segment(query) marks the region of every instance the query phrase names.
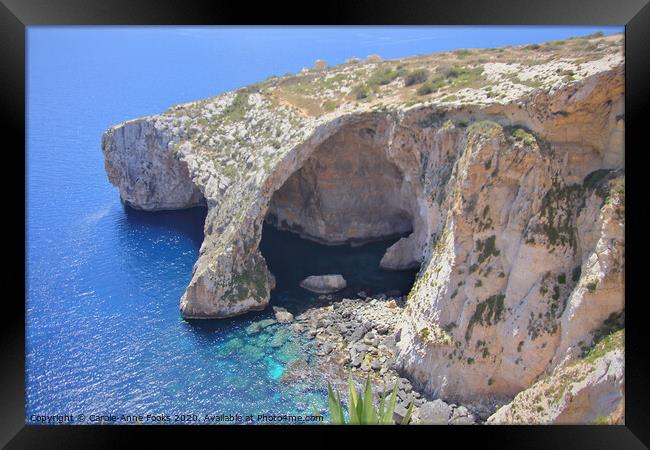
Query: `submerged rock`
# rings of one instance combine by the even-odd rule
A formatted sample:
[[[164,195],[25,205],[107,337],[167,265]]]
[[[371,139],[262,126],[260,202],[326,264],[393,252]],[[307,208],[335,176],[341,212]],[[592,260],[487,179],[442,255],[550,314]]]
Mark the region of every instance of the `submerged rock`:
[[[260,347],[250,344],[246,344],[241,351],[241,355],[246,359],[252,362],[256,362],[260,360],[264,357],[265,353]]]
[[[248,335],[252,335],[257,333],[266,328],[277,323],[277,321],[273,319],[265,319],[260,321],[255,322],[248,326],[245,330]]]
[[[305,359],[299,359],[291,362],[287,365],[280,379],[280,383],[289,384],[300,382],[306,382],[313,378],[314,372]]]
[[[275,348],[282,347],[287,341],[291,336],[291,330],[288,328],[279,328],[273,336],[269,343],[269,347]]]
[[[242,339],[236,337],[227,341],[220,349],[225,355],[230,356],[238,353],[244,345]]]
[[[335,274],[333,275],[329,275],[309,276],[300,282],[300,287],[315,293],[323,294],[327,294],[339,291],[343,289],[347,286],[347,283],[341,274]]]

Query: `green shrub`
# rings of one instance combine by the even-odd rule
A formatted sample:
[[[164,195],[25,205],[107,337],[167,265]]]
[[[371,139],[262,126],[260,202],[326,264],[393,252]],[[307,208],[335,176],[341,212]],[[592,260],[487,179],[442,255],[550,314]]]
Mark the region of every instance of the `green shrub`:
[[[484,120],[475,122],[470,125],[467,130],[468,135],[480,135],[488,137],[496,137],[500,135],[504,131],[501,125],[493,121],[488,120]],[[495,236],[492,236],[490,239],[489,245],[494,245]],[[482,245],[480,240],[476,242],[480,250],[482,249]],[[480,262],[484,261],[480,258]]]
[[[333,111],[338,107],[337,103],[331,100],[328,100],[323,103],[322,107],[325,111],[329,112]]]
[[[595,425],[610,425],[610,421],[609,417],[605,416],[597,416],[594,422]]]
[[[618,198],[621,203],[625,203],[625,182],[624,178],[616,181],[613,185],[606,197],[605,202],[606,204],[610,204],[614,198]]]
[[[458,49],[453,52],[456,56],[462,59],[472,54],[472,51],[468,49]]]
[[[512,137],[517,141],[522,142],[526,145],[530,146],[535,144],[536,140],[534,136],[521,128],[516,128],[512,133]]]
[[[441,73],[445,78],[466,80],[470,79],[474,79],[480,76],[483,72],[483,67],[477,67],[471,68],[456,66],[449,67],[445,67],[441,68]]]
[[[417,69],[412,71],[405,76],[404,81],[404,85],[407,86],[423,83],[427,80],[429,76],[429,72],[425,69]]]
[[[445,80],[441,78],[437,78],[428,81],[421,85],[415,92],[419,95],[427,95],[432,93],[436,91],[445,85]]]
[[[383,68],[375,71],[370,77],[366,83],[371,86],[384,85],[388,84],[392,81],[399,76],[399,72],[390,68]]]
[[[431,84],[432,83],[425,83],[416,90],[417,94],[422,96],[424,95],[428,95],[432,93],[436,90]]]
[[[243,119],[248,109],[249,105],[249,94],[244,92],[238,92],[235,96],[231,104],[224,109],[222,113],[222,119],[225,121],[230,121],[234,122],[239,121]]]
[[[495,324],[501,320],[505,308],[504,305],[505,294],[499,294],[488,297],[486,300],[478,303],[476,309],[469,322],[465,335],[466,341],[470,340],[473,328],[476,323],[484,326],[486,325],[490,326]]]
[[[396,404],[397,394],[397,381],[395,384],[387,404],[386,401],[386,392],[384,391],[381,397],[378,411],[374,407],[370,377],[369,375],[367,379],[365,389],[365,393],[357,392],[352,381],[352,375],[350,372],[349,381],[349,400],[348,404],[349,420],[349,424],[354,425],[386,425],[393,424],[393,415]],[[338,392],[334,393],[331,386],[328,381],[328,398],[331,424],[340,425],[345,424],[344,407],[342,403]],[[412,401],[401,423],[402,425],[409,424],[414,404]]]
[[[354,97],[358,100],[360,100],[366,98],[370,95],[371,91],[369,87],[365,84],[361,83],[356,85],[352,88],[352,93]]]
[[[625,331],[624,328],[613,332],[603,337],[590,348],[583,349],[582,359],[587,362],[593,362],[597,359],[603,356],[609,352],[616,349],[624,349],[625,343]]]

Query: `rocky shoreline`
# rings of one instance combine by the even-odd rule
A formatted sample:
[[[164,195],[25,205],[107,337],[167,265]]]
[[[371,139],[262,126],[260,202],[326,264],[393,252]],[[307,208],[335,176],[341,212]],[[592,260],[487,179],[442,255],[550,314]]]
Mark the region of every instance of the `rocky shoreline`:
[[[460,405],[429,397],[402,374],[395,362],[396,344],[399,339],[399,326],[407,296],[379,294],[371,298],[360,292],[357,298],[338,298],[334,295],[321,295],[318,299],[320,304],[297,315],[290,327],[310,342],[318,359],[318,369],[330,383],[342,392],[346,392],[349,371],[360,388],[369,374],[378,396],[384,388],[389,391],[397,381],[398,393],[394,417],[397,422],[405,415],[410,402],[414,402],[413,423],[428,424],[462,424],[466,425],[482,423],[503,403]],[[307,367],[298,362],[288,366],[282,381],[289,382]]]

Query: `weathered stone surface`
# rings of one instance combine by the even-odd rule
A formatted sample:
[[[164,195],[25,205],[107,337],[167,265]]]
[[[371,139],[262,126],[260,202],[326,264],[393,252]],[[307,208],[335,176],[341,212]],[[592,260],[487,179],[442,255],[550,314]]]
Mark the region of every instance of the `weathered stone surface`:
[[[511,141],[510,132],[493,121],[472,124],[457,143],[441,140],[429,161],[445,160],[453,148],[463,147],[453,167],[436,166],[431,175],[432,183],[447,170],[452,169],[444,194],[437,192],[432,215],[440,220],[432,225],[434,238],[424,253],[421,274],[410,295],[398,345],[398,365],[437,397],[471,400],[488,395],[511,396],[531,385],[542,372],[574,354],[578,344],[610,314],[623,308],[624,197],[613,192],[624,183],[622,158],[615,166],[611,153],[618,153],[623,144],[611,145],[620,125],[601,104],[619,104],[622,84],[616,74],[609,73],[567,90],[575,95],[568,100],[569,92],[554,91],[554,97],[542,93],[521,110],[538,110],[562,99],[572,111],[564,119],[592,116],[588,123],[600,123],[603,127],[584,130],[584,139],[592,144],[579,144],[576,136],[569,139],[549,110],[533,119],[527,125],[551,141],[531,141],[531,145]],[[575,148],[583,148],[580,166],[571,164]],[[544,149],[550,144],[554,154]],[[590,152],[589,164],[583,157]],[[606,174],[596,183],[599,173]],[[603,204],[603,195],[611,200]]]
[[[624,353],[622,349],[622,338],[616,347],[593,361],[579,359],[555,370],[549,377],[545,377],[517,395],[512,402],[502,407],[488,419],[488,423],[493,424],[517,423],[524,424],[591,424],[595,423],[606,424],[624,424]]]
[[[344,289],[347,285],[346,280],[341,275],[336,274],[330,275],[309,276],[300,282],[300,287],[316,293],[324,294],[336,292]]]
[[[429,402],[427,402],[419,407],[419,412],[414,422],[421,424],[442,425],[446,425],[451,417],[452,409],[448,404],[439,399]]]
[[[191,180],[187,164],[174,158],[170,148],[179,137],[174,135],[173,130],[168,130],[153,117],[130,120],[107,131],[102,138],[102,146],[104,153],[106,170],[110,182],[118,186],[122,200],[132,208],[152,211],[189,208],[203,204],[204,200],[200,190]]]

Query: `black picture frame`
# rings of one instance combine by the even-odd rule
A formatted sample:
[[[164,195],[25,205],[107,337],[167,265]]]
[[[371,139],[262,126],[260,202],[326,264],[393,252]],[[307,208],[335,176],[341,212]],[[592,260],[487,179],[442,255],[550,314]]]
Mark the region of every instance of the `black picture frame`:
[[[15,227],[7,239],[12,258],[6,258],[6,285],[18,291],[4,296],[0,368],[2,379],[0,383],[0,443],[8,448],[98,448],[127,446],[135,436],[169,443],[170,434],[187,431],[190,426],[160,427],[39,426],[25,425],[25,285],[17,282],[26,271],[25,246],[18,237],[25,236],[25,177],[25,132],[25,73],[26,27],[34,25],[215,25],[261,24],[302,25],[625,25],[626,103],[626,232],[628,241],[626,259],[626,383],[625,426],[489,426],[467,427],[396,427],[376,429],[371,432],[360,427],[301,427],[309,434],[362,432],[365,438],[401,432],[407,445],[419,445],[411,437],[436,445],[450,438],[455,446],[469,439],[480,441],[481,448],[587,448],[591,449],[646,448],[650,442],[647,376],[647,328],[643,307],[646,297],[642,288],[643,248],[638,245],[643,242],[640,200],[647,189],[642,183],[644,167],[642,159],[647,147],[646,114],[650,97],[650,4],[645,0],[608,1],[560,0],[531,2],[512,0],[474,2],[469,0],[392,2],[371,0],[309,4],[199,2],[162,0],[92,2],[80,0],[3,0],[0,6],[1,102],[5,175],[2,181],[10,202],[5,216]],[[191,427],[193,434],[212,439],[215,446],[222,442],[224,427]],[[245,432],[243,427],[225,427],[230,434]],[[282,427],[262,427],[267,432],[287,429]],[[21,255],[25,264],[22,268],[16,262]],[[19,196],[17,186],[23,186],[23,197]]]

